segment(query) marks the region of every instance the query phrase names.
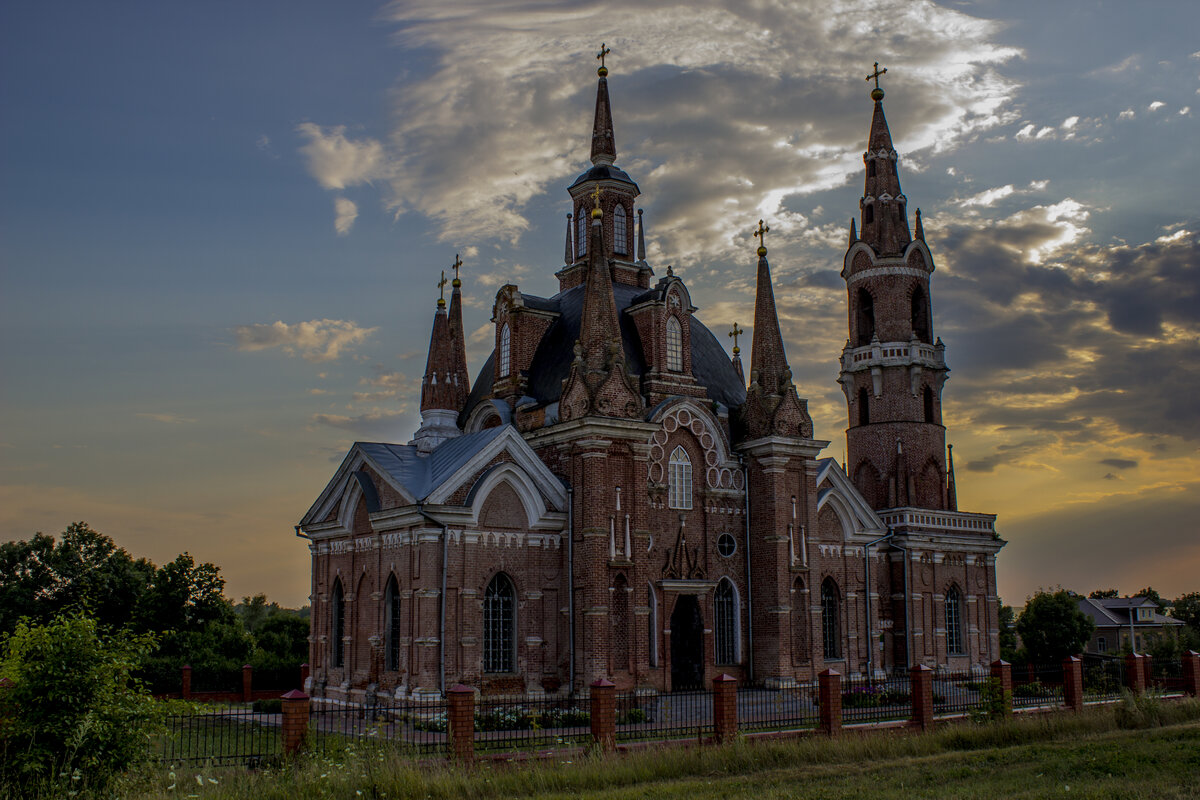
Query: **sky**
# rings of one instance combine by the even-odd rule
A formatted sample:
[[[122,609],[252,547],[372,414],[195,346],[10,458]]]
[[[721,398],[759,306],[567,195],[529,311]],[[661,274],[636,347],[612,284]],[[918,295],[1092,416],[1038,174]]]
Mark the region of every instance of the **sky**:
[[[490,350],[492,300],[506,282],[547,297],[556,291],[571,181],[587,166],[599,44],[607,43],[618,162],[642,187],[649,260],[660,276],[668,263],[688,283],[699,318],[720,335],[736,320],[751,334],[757,220],[766,219],[776,298],[791,367],[829,457],[843,458],[847,409],[836,379],[846,333],[845,286],[839,275],[851,217],[857,214],[872,106],[864,78],[877,60],[909,209],[920,207],[936,267],[931,286],[935,328],[952,371],[942,397],[962,510],[995,513],[1006,545],[996,567],[1003,601],[1020,606],[1038,588],[1200,591],[1200,139],[1200,5],[1194,3],[860,0],[659,3],[505,0],[380,2],[9,2],[0,7],[0,539],[21,539],[83,519],[134,554],[163,563],[182,551],[220,566],[231,598],[262,592],[288,606],[307,602],[310,555],[293,529],[355,440],[408,442],[418,424],[419,389],[440,274],[461,253],[469,368],[474,375]]]

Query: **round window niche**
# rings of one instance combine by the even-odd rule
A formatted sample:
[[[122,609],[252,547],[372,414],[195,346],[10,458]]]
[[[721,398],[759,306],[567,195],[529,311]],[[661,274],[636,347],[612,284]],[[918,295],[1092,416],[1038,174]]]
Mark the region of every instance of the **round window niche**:
[[[735,539],[730,533],[723,533],[718,537],[717,544],[717,549],[720,555],[724,557],[730,557],[735,553],[737,548]]]

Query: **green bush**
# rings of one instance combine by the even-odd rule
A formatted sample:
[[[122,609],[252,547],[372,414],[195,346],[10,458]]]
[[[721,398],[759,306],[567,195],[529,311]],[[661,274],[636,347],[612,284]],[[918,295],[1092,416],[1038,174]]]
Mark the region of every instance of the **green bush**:
[[[0,678],[6,682],[0,697],[0,795],[20,796],[38,793],[55,784],[71,785],[73,792],[85,787],[102,789],[112,778],[148,755],[147,743],[157,715],[154,701],[132,674],[154,645],[152,637],[131,635],[108,638],[98,633],[96,620],[81,616],[63,616],[41,626],[22,621],[0,646]]]
[[[271,714],[282,713],[282,699],[261,699],[255,700],[252,704],[252,711],[259,713],[267,713]]]

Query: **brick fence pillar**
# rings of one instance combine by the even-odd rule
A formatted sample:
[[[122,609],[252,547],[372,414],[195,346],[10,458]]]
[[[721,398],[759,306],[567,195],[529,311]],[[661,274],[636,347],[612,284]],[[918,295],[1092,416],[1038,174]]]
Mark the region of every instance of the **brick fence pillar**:
[[[1129,690],[1136,694],[1143,693],[1146,687],[1145,674],[1143,671],[1143,659],[1141,655],[1134,653],[1125,655],[1125,671],[1126,685]]]
[[[910,668],[910,686],[912,707],[911,726],[924,731],[933,728],[934,703],[932,692],[932,669],[922,664],[918,664]]]
[[[838,736],[842,723],[842,709],[841,674],[832,669],[827,669],[818,674],[819,688],[819,707],[820,731],[830,736]]]
[[[242,666],[242,696],[243,702],[251,702],[253,698],[253,667],[249,663]]]
[[[1080,658],[1071,655],[1062,662],[1064,698],[1065,707],[1074,711],[1082,711],[1084,706],[1082,671],[1082,662]]]
[[[715,739],[719,742],[728,742],[736,738],[738,726],[737,707],[737,679],[727,674],[723,674],[713,679],[713,714]]]
[[[446,691],[448,702],[448,757],[456,761],[469,762],[474,759],[475,716],[474,710],[475,702],[475,693],[473,688],[461,684],[457,684]]]
[[[990,674],[992,679],[997,682],[1003,699],[1003,713],[1006,717],[1011,715],[1013,710],[1012,676],[1011,665],[1002,659],[998,659],[990,665]]]
[[[604,750],[611,750],[615,745],[615,685],[602,677],[591,684],[591,712],[590,717],[591,731],[594,743]]]
[[[1143,680],[1147,689],[1152,689],[1156,688],[1154,680],[1153,669],[1153,657],[1149,654],[1142,654],[1142,660]]]
[[[299,688],[304,691],[307,691],[307,685],[310,674],[310,666],[307,662],[300,664],[300,684]]]
[[[1188,651],[1182,655],[1182,671],[1185,693],[1193,697],[1200,697],[1200,654],[1195,651]]]
[[[181,669],[181,698],[186,700],[191,698],[192,676],[192,667],[189,665],[184,665]]]
[[[292,690],[282,696],[282,742],[285,755],[295,755],[303,745],[307,737],[310,711],[310,699],[308,695],[298,690]]]

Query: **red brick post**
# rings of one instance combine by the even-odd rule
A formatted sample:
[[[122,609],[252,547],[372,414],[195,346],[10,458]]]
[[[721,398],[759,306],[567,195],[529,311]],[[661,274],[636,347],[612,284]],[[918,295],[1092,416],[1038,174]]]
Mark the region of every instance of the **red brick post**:
[[[1145,679],[1145,675],[1143,671],[1143,659],[1141,655],[1134,653],[1130,653],[1125,656],[1125,673],[1126,685],[1129,690],[1136,694],[1143,693],[1146,687]]]
[[[908,724],[923,731],[933,728],[934,704],[932,690],[932,669],[922,664],[917,664],[910,668],[910,685],[912,708],[912,715]]]
[[[242,668],[242,696],[243,702],[251,702],[253,698],[252,691],[252,683],[253,667],[249,664],[244,664]]]
[[[181,669],[181,698],[186,700],[191,698],[192,675],[192,667],[189,665],[184,665]]]
[[[1066,708],[1075,711],[1082,711],[1084,706],[1082,664],[1081,658],[1071,656],[1063,660],[1062,666],[1063,674],[1064,700]]]
[[[1144,682],[1147,689],[1152,689],[1156,688],[1154,681],[1153,668],[1153,657],[1149,654],[1142,654],[1143,662],[1143,670]]]
[[[474,751],[475,720],[474,716],[475,694],[473,688],[457,683],[446,692],[449,707],[448,711],[449,759],[467,762],[473,761]]]
[[[307,662],[300,664],[300,685],[299,687],[302,691],[306,689],[306,685],[310,674],[310,666]]]
[[[615,685],[602,677],[591,684],[591,705],[590,724],[594,743],[604,750],[611,750],[615,745]]]
[[[283,750],[286,755],[295,755],[303,745],[307,736],[310,711],[310,699],[308,695],[298,690],[292,690],[282,696],[282,732]]]
[[[1185,693],[1193,697],[1200,697],[1200,654],[1195,651],[1188,651],[1182,655],[1182,670]]]
[[[736,739],[738,726],[737,707],[737,679],[727,674],[723,674],[713,678],[713,709],[714,731],[716,741],[724,743]]]
[[[1011,664],[1001,659],[999,659],[990,665],[990,674],[992,679],[998,683],[1003,699],[1003,712],[1004,716],[1011,716],[1013,709],[1013,701]]]
[[[832,737],[839,734],[842,722],[841,674],[832,669],[827,669],[818,674],[819,688],[819,709],[820,731]]]

